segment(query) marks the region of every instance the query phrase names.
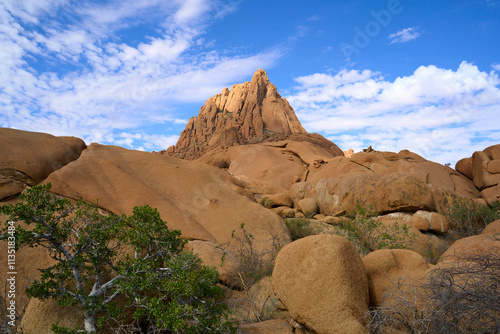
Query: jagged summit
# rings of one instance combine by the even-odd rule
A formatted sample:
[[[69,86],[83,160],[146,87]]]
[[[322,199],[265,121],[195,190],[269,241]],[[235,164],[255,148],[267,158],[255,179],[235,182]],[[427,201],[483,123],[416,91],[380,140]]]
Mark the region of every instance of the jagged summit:
[[[281,97],[276,88],[269,80],[265,70],[259,69],[254,74],[251,81],[240,84],[236,84],[230,89],[224,88],[222,92],[208,99],[197,116],[191,118],[175,146],[171,146],[165,153],[169,155],[189,159],[196,159],[208,151],[217,148],[225,148],[236,145],[281,140],[291,135],[302,134],[307,134],[287,100]]]

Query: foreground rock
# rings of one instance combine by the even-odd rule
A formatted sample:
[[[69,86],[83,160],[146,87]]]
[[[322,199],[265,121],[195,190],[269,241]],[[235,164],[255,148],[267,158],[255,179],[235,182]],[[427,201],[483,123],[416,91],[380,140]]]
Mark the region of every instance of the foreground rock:
[[[220,244],[238,244],[237,239],[232,236],[234,231],[241,233],[241,223],[253,235],[256,247],[265,248],[269,240],[275,237],[286,243],[290,241],[289,233],[281,219],[275,214],[249,199],[247,194],[227,172],[204,164],[177,159],[156,154],[127,150],[119,147],[91,144],[78,160],[51,174],[46,182],[52,182],[52,191],[63,196],[92,202],[97,201],[102,208],[118,214],[131,214],[134,206],[148,205],[157,208],[171,229],[180,229],[185,239],[210,241]]]
[[[24,131],[6,128],[0,128],[0,200],[17,194],[23,191],[26,186],[33,186],[44,180],[50,173],[77,159],[86,147],[85,143],[80,139],[72,137],[56,137],[48,134],[42,133]]]
[[[289,311],[294,320],[316,333],[368,333],[364,326],[366,322],[365,316],[368,309],[368,283],[365,269],[361,260],[353,246],[344,238],[333,235],[318,235],[304,238],[294,242],[283,248],[278,255],[272,277],[272,286],[276,295]]]
[[[370,306],[377,307],[383,306],[386,307],[393,305],[400,308],[399,302],[409,300],[422,300],[425,292],[418,287],[424,282],[426,282],[426,277],[430,271],[434,266],[427,263],[423,257],[419,254],[410,250],[396,249],[383,249],[370,253],[362,259],[368,276],[370,296]]]

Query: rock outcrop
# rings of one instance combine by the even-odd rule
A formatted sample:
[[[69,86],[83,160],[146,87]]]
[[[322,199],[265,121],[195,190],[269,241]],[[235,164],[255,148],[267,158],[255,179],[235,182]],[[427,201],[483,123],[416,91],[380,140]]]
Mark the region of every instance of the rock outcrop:
[[[158,209],[162,217],[171,229],[180,229],[185,239],[211,241],[219,244],[234,243],[233,231],[240,232],[242,223],[255,238],[256,246],[261,248],[271,237],[277,237],[287,243],[291,238],[283,222],[278,216],[245,196],[249,196],[228,173],[215,167],[200,163],[177,159],[156,154],[129,150],[120,147],[91,144],[83,153],[78,160],[54,172],[47,178],[46,182],[51,182],[53,192],[70,198],[94,202],[98,200],[100,207],[118,214],[131,214],[134,207],[147,204]]]
[[[480,195],[488,204],[492,204],[493,202],[500,201],[500,145],[496,145],[487,148],[482,151],[475,152],[472,157],[472,173],[474,184],[481,192]]]
[[[281,97],[276,88],[269,80],[265,71],[259,69],[254,75],[251,81],[235,85],[230,89],[224,88],[222,92],[208,99],[197,116],[190,119],[185,129],[182,133],[176,145],[169,148],[165,153],[168,155],[192,160],[197,158],[212,149],[219,148],[225,148],[239,144],[246,144],[283,139],[288,135],[307,133],[300,123],[288,101]]]
[[[332,215],[340,211],[352,211],[358,203],[362,205],[373,205],[376,211],[386,213],[402,211],[413,212],[420,210],[439,212],[443,212],[452,200],[457,197],[472,199],[479,197],[479,192],[475,187],[471,180],[451,168],[426,160],[414,153],[407,151],[402,151],[398,153],[373,151],[354,154],[351,158],[337,157],[326,161],[319,168],[311,170],[306,182],[297,183],[292,186],[289,193],[295,203],[302,198],[309,197],[315,199],[318,204],[321,213]]]
[[[77,159],[86,147],[85,143],[80,139],[73,137],[56,137],[48,134],[42,133],[24,131],[7,128],[0,128],[0,200],[16,195],[23,191],[25,187],[35,185],[42,181],[52,172]]]
[[[224,150],[213,150],[207,153],[198,160],[221,168],[227,169],[230,174],[237,176],[244,176],[279,188],[288,190],[293,183],[306,180],[310,171],[319,168],[325,161],[338,156],[342,156],[342,152],[336,145],[317,134],[299,134],[290,136],[287,140],[276,142],[234,146]]]

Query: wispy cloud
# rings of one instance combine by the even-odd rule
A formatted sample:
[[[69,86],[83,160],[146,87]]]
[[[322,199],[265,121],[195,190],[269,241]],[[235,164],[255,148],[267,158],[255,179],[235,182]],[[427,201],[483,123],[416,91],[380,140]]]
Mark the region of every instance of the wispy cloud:
[[[498,74],[482,72],[473,64],[463,62],[456,71],[432,66],[420,66],[412,75],[398,78],[391,82],[384,79],[380,73],[369,71],[343,70],[335,75],[317,74],[297,78],[296,92],[287,98],[296,111],[300,120],[308,131],[322,133],[344,149],[352,148],[357,151],[372,144],[375,149],[391,151],[405,149],[409,149],[431,160],[446,163],[453,163],[472,154],[471,150],[481,150],[488,146],[499,143],[500,131],[497,124],[500,113],[500,82]]]
[[[500,71],[500,64],[492,64],[491,66],[494,70],[499,71]]]
[[[205,0],[171,1],[155,0],[135,1],[131,0],[99,2],[89,1],[78,3],[65,0],[4,0],[0,6],[0,107],[0,126],[47,132],[57,135],[74,135],[86,140],[154,150],[167,148],[166,144],[172,144],[175,136],[146,134],[138,129],[158,124],[172,127],[182,122],[175,108],[186,101],[200,103],[224,87],[245,78],[259,67],[270,67],[284,52],[278,47],[247,55],[222,54],[207,47],[202,39],[206,28],[215,19],[236,10],[237,2],[228,0]],[[126,39],[131,29],[135,31],[138,40]]]
[[[388,39],[390,39],[390,44],[399,43],[403,43],[408,42],[417,38],[422,34],[418,32],[416,27],[409,27],[411,28],[406,28],[399,31],[388,36]]]
[[[320,16],[316,15],[314,15],[312,16],[306,19],[308,20],[305,21],[309,22],[313,21],[317,21],[321,20]]]

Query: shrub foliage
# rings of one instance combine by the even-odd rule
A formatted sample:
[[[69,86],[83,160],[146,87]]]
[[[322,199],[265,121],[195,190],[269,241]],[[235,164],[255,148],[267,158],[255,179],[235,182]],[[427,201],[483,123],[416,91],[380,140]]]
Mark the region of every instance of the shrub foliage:
[[[10,219],[17,222],[16,231],[17,247],[31,247],[40,246],[46,248],[50,256],[58,262],[42,271],[41,278],[33,282],[26,290],[28,296],[42,299],[53,298],[63,305],[78,305],[82,310],[84,317],[84,330],[93,333],[108,319],[115,319],[122,323],[126,316],[156,329],[180,333],[203,333],[220,332],[230,328],[223,320],[226,309],[223,303],[223,293],[217,285],[218,275],[214,269],[203,266],[197,257],[183,251],[186,241],[180,238],[181,231],[168,229],[157,210],[148,206],[135,207],[131,216],[100,213],[97,205],[80,202],[74,203],[49,192],[50,184],[31,188],[21,195],[22,203],[0,206],[0,212],[9,215]],[[53,330],[57,332],[71,332],[54,324]],[[127,302],[116,303],[119,296]],[[8,223],[1,232],[6,235]]]
[[[460,199],[453,202],[448,211],[448,215],[451,221],[450,228],[459,233],[460,237],[467,237],[479,234],[490,223],[500,218],[500,205],[497,201],[490,206],[479,204],[470,200]]]

